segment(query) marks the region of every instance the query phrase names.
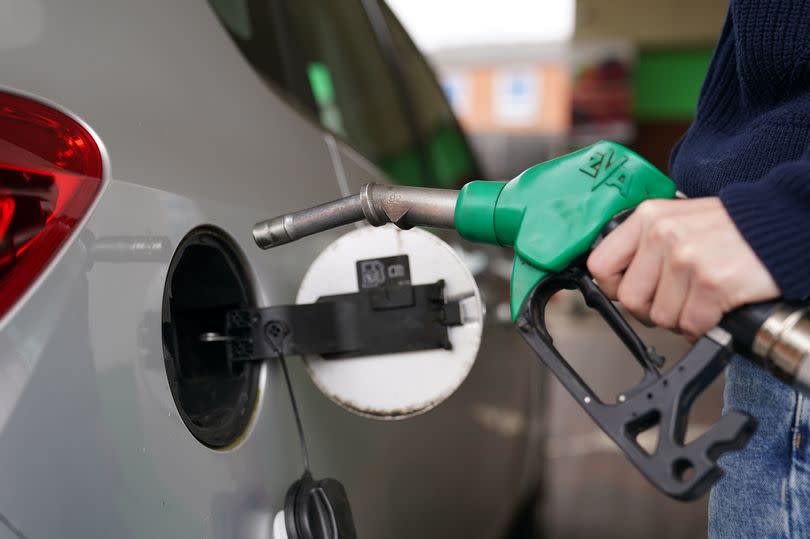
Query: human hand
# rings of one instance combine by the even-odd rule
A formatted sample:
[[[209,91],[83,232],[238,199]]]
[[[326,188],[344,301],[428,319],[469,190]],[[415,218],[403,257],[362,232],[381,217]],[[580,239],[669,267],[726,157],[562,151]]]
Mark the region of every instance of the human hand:
[[[642,203],[625,222],[603,240],[587,259],[588,268],[604,292],[612,299],[617,299],[625,308],[642,321],[684,333],[690,340],[694,340],[716,325],[725,313],[741,305],[773,299],[780,295],[780,291],[770,274],[739,232],[718,197],[683,200],[649,200]]]

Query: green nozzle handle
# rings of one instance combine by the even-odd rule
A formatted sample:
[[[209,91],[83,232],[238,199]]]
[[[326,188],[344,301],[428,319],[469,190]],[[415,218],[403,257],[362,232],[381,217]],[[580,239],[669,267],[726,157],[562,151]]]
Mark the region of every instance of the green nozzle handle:
[[[514,321],[529,294],[544,276],[561,271],[589,251],[600,232],[614,216],[651,198],[675,198],[676,185],[665,175],[638,154],[614,142],[602,141],[589,147],[530,168],[509,182],[469,182],[460,192],[455,211],[455,225],[460,235],[470,240],[513,247],[515,254],[511,285],[511,312]]]

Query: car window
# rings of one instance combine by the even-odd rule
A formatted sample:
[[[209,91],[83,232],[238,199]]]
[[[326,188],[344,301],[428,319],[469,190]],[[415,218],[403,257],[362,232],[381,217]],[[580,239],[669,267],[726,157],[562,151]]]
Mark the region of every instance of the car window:
[[[478,176],[477,164],[444,94],[428,64],[399,22],[384,2],[380,4],[389,30],[400,69],[406,84],[416,122],[419,137],[423,143],[431,184],[442,187],[456,187],[460,183]]]
[[[359,0],[343,0],[339,3],[319,0],[293,0],[286,3],[291,38],[295,44],[295,56],[300,69],[305,71],[320,121],[327,128],[346,139],[359,151],[400,183],[419,184],[424,180],[420,152],[402,106],[400,94],[395,85],[390,68],[378,44],[375,32]]]
[[[360,152],[399,183],[417,185],[423,182],[424,175],[420,153],[404,113],[388,67],[378,45],[374,31],[359,0],[344,0],[337,2],[318,0],[208,0],[235,42],[252,65],[264,78],[286,92],[287,96],[314,114],[325,128],[344,138]]]
[[[406,88],[397,87],[392,69],[381,49],[376,34],[360,0],[325,1],[321,0],[208,0],[243,54],[260,74],[313,114],[325,128],[342,137],[397,182],[402,184],[452,186],[470,177],[474,170],[474,162],[449,107],[428,66],[393,15],[383,6],[398,61],[402,62]],[[403,102],[404,93],[414,105],[409,117]]]

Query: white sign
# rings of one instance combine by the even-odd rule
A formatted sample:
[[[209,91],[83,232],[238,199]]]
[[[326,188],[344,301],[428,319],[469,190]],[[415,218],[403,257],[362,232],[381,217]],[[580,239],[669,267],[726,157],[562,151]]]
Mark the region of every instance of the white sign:
[[[471,93],[469,81],[466,75],[458,73],[450,73],[442,77],[441,85],[449,103],[457,115],[464,115],[469,112],[471,104]]]
[[[512,69],[495,71],[493,75],[493,116],[495,123],[510,126],[517,126],[532,125],[536,122],[542,99],[542,77],[539,70],[530,68],[523,69]]]

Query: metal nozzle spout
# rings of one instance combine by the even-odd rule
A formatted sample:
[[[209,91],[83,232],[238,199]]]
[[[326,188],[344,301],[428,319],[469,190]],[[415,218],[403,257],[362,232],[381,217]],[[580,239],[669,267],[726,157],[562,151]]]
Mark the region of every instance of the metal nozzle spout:
[[[360,195],[355,195],[306,209],[272,218],[256,224],[253,229],[254,239],[259,247],[266,249],[294,241],[300,238],[340,226],[362,220],[364,216]]]
[[[374,226],[392,223],[404,229],[419,225],[443,228],[454,228],[454,217],[458,191],[454,190],[367,184],[362,188],[361,193],[307,209],[279,216],[256,224],[253,229],[254,239],[259,247],[266,249],[294,241],[306,236],[365,219]]]

